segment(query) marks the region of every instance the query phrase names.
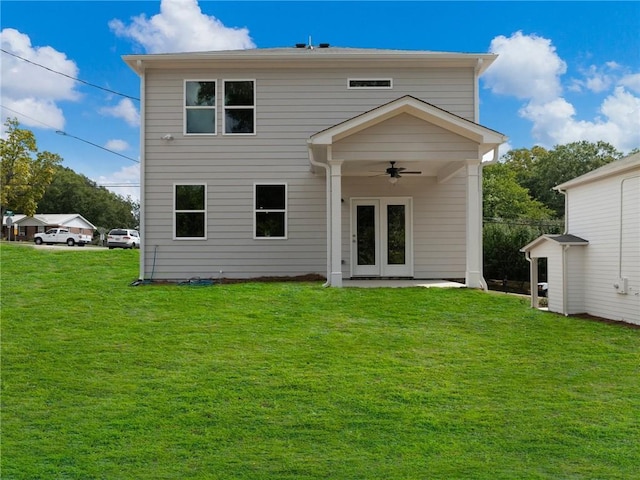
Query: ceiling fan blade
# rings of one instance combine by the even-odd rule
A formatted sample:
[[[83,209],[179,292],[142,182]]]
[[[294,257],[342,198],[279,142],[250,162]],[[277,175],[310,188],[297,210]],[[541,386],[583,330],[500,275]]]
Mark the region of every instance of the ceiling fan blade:
[[[403,176],[405,174],[415,174],[419,175],[423,173],[420,171],[404,171],[402,172]]]

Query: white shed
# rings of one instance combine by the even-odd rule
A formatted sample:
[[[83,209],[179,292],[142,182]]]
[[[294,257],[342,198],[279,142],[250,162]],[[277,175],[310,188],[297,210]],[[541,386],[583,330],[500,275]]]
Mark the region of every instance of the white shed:
[[[538,281],[538,259],[546,257],[548,270],[548,310],[566,315],[584,313],[608,319],[627,322],[640,325],[640,153],[636,153],[557,186],[555,189],[566,195],[565,235],[543,235],[521,249],[531,262],[531,284],[536,285]],[[532,307],[538,305],[537,290],[532,288]]]

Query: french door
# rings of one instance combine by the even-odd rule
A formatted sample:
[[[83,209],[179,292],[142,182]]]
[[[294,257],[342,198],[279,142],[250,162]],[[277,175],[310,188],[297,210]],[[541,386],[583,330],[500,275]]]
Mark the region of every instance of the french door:
[[[412,209],[411,198],[405,197],[388,197],[371,199],[353,199],[351,205],[351,256],[352,276],[413,277],[412,226]]]

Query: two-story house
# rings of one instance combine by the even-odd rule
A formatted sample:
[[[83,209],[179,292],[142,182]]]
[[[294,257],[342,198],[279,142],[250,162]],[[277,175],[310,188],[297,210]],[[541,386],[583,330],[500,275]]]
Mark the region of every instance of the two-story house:
[[[344,278],[375,278],[464,279],[468,287],[482,288],[481,186],[483,156],[493,151],[493,159],[506,136],[479,124],[478,76],[494,61],[496,55],[336,48],[323,43],[316,48],[303,44],[288,48],[124,56],[124,60],[141,78],[141,279],[176,280],[194,277],[252,278],[266,276],[296,276],[314,273],[325,276],[331,286],[341,286]]]

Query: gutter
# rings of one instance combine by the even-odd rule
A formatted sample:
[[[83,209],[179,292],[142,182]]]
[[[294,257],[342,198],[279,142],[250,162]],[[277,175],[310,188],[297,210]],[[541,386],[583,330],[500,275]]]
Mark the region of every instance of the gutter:
[[[332,234],[330,213],[331,193],[331,178],[329,172],[329,165],[318,162],[314,159],[314,155],[311,142],[308,139],[307,144],[308,146],[309,160],[312,166],[317,167],[325,168],[326,188],[326,231],[327,253],[326,257],[327,265],[327,279],[323,286],[323,287],[327,287],[331,286],[331,268],[332,246]]]

